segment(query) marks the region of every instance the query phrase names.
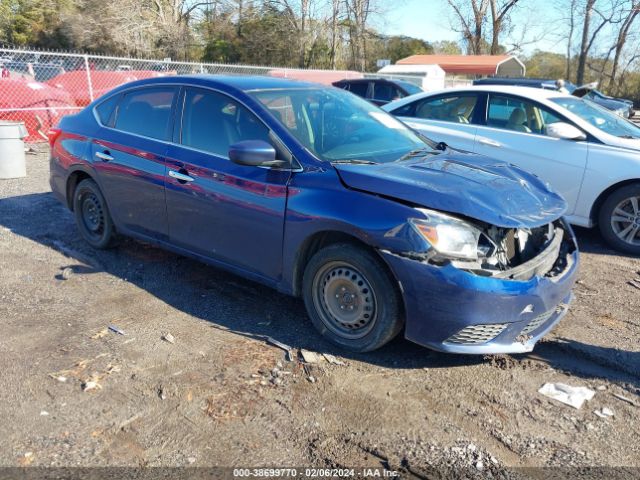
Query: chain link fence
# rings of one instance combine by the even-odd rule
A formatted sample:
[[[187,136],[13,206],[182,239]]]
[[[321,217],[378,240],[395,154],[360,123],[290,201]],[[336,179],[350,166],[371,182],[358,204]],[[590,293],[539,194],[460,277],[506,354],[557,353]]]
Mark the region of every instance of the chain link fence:
[[[7,48],[0,48],[0,120],[24,121],[29,134],[26,140],[30,142],[46,140],[46,133],[62,116],[79,111],[95,99],[121,84],[141,79],[168,75],[189,74],[263,75],[304,80],[327,84],[344,79],[365,78],[386,78],[407,81],[421,86],[421,78],[407,75],[364,74],[356,71],[320,70],[218,64],[149,59],[140,59],[92,55],[62,52],[53,52]]]

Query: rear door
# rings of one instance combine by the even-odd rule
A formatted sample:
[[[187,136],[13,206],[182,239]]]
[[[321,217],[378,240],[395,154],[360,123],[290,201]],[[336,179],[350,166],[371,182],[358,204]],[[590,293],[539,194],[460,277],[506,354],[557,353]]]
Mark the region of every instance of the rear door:
[[[281,273],[282,242],[288,182],[291,171],[239,165],[229,161],[228,153],[230,145],[245,140],[263,140],[271,143],[269,130],[262,121],[235,99],[223,93],[207,89],[187,87],[180,102],[183,106],[181,118],[176,126],[175,143],[169,147],[167,163],[168,169],[165,178],[170,241],[177,246],[269,279],[276,279]]]
[[[546,135],[546,126],[554,122],[569,122],[538,102],[520,97],[490,93],[487,104],[486,117],[477,130],[475,152],[482,154],[516,165],[523,169],[536,175],[549,184],[566,199],[569,205],[568,215],[573,213],[579,194],[587,162],[589,142],[585,141],[578,141],[553,138]]]
[[[478,110],[479,100],[479,94],[468,92],[453,92],[453,93],[420,99],[405,105],[391,112],[411,127],[419,131],[428,137],[438,142],[444,142],[453,147],[468,151],[473,151],[477,126],[471,123]]]
[[[100,120],[103,124],[92,144],[92,156],[100,185],[117,227],[136,233],[165,240],[168,233],[164,186],[165,158],[171,127],[177,88],[170,86],[141,87],[118,96],[117,104],[109,118]]]

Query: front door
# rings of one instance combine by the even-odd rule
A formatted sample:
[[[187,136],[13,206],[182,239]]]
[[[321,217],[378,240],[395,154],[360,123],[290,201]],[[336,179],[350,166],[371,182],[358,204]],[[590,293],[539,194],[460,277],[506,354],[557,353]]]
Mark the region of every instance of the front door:
[[[180,121],[179,144],[169,146],[167,158],[167,175],[165,179],[170,241],[176,245],[204,256],[241,268],[268,279],[277,279],[281,272],[282,243],[289,171],[238,165],[228,159],[229,146],[243,140],[259,140],[270,141],[268,128],[250,111],[227,95],[207,89],[187,88],[184,93],[182,117]]]
[[[475,152],[514,164],[527,171],[536,175],[564,197],[569,206],[567,215],[574,213],[587,163],[588,151],[588,142],[553,138],[546,135],[546,126],[552,123],[565,121],[542,105],[524,98],[500,94],[489,94],[485,125],[478,125],[476,137]]]

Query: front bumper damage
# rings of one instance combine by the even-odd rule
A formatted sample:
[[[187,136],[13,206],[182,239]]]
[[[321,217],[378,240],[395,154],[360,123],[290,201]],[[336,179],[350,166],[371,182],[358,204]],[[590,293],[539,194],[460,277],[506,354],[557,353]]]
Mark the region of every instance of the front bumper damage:
[[[561,234],[534,258],[509,270],[488,275],[461,268],[452,263],[437,265],[427,260],[384,251],[380,251],[400,282],[406,313],[405,337],[414,342],[439,351],[466,354],[493,354],[530,352],[540,338],[549,332],[565,315],[573,298],[572,289],[576,279],[579,263],[577,245],[571,228],[563,221]]]

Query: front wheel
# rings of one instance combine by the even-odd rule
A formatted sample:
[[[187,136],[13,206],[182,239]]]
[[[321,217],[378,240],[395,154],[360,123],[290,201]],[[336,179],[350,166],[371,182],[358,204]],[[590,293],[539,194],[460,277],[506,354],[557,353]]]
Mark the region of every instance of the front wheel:
[[[636,255],[640,255],[640,184],[636,183],[622,187],[612,193],[605,201],[600,209],[598,221],[600,230],[603,237],[608,244],[617,250]]]
[[[75,189],[73,199],[73,204],[77,227],[84,239],[93,247],[99,249],[108,248],[114,244],[115,229],[104,198],[97,184],[91,179],[85,179],[80,182]]]
[[[374,350],[382,346],[394,338],[400,331],[404,323],[402,304],[397,287],[381,261],[368,251],[350,244],[335,244],[321,250],[314,255],[306,267],[303,278],[303,296],[307,311],[314,325],[322,335],[332,342],[348,350],[363,352]]]

